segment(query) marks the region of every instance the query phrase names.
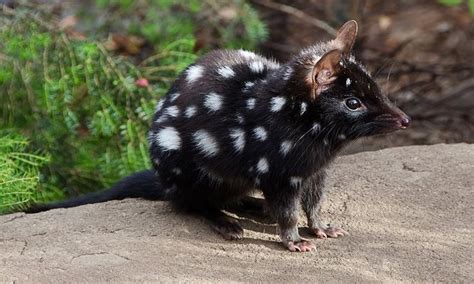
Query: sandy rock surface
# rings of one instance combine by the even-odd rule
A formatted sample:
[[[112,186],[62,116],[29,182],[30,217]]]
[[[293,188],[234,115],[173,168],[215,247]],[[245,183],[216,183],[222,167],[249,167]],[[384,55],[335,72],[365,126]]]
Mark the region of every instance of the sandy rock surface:
[[[245,239],[241,241],[224,241],[209,228],[205,221],[195,217],[176,213],[164,202],[154,202],[139,200],[124,200],[28,215],[20,213],[0,216],[0,282],[25,282],[44,283],[48,282],[149,281],[245,281],[274,282],[319,281],[419,281],[474,282],[474,145],[458,144],[395,148],[340,157],[332,167],[328,187],[330,191],[323,210],[327,220],[346,229],[351,235],[339,239],[315,240],[317,251],[313,253],[290,253],[280,245],[274,224],[266,224],[250,219],[241,220],[245,229]],[[301,233],[306,236],[303,217],[301,218]]]

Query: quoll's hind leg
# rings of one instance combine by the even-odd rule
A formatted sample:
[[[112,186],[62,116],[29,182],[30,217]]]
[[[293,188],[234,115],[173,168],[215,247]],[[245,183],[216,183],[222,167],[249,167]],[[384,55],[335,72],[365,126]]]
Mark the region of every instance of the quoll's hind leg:
[[[230,212],[234,213],[238,215],[246,215],[260,217],[269,217],[269,213],[266,204],[265,200],[261,198],[257,198],[249,196],[245,196],[239,200],[228,205],[225,209]]]
[[[220,210],[214,209],[207,212],[202,215],[211,223],[211,227],[217,232],[221,235],[227,240],[231,240],[242,239],[244,234],[244,231],[237,219],[227,215]]]
[[[237,219],[227,215],[214,204],[209,202],[201,195],[195,195],[192,193],[188,193],[185,197],[175,200],[175,203],[179,208],[184,210],[189,213],[204,217],[210,224],[211,228],[212,228],[226,239],[229,240],[239,239],[243,238],[243,229],[240,225]]]
[[[303,186],[302,199],[302,205],[307,217],[308,222],[308,226],[313,233],[319,238],[326,238],[328,237],[335,238],[349,234],[346,231],[339,227],[329,225],[322,221],[320,217],[320,211],[321,205],[324,199],[324,189],[325,173],[319,173],[307,180]]]
[[[239,192],[233,190],[227,185],[221,182],[215,180],[211,180],[209,176],[198,174],[194,171],[190,171],[182,174],[183,179],[175,178],[177,189],[174,203],[180,208],[190,213],[204,217],[210,224],[213,229],[228,240],[241,239],[244,232],[237,219],[227,215],[221,210],[229,201],[234,200]]]
[[[212,203],[207,200],[207,196],[201,195],[207,193],[203,192],[202,194],[196,194],[188,192],[185,198],[181,198],[179,201],[179,207],[184,209],[190,213],[204,217],[210,224],[212,228],[226,239],[231,240],[239,239],[243,238],[243,229],[240,225],[237,219],[227,215],[219,209],[218,203],[215,199]]]
[[[266,188],[262,187],[263,191],[271,212],[276,218],[280,232],[280,235],[283,245],[293,252],[308,252],[316,249],[315,245],[309,240],[301,238],[298,232],[297,224],[298,220],[298,216],[299,200],[300,196],[299,189],[291,188],[292,187],[284,188],[281,187],[277,188]]]

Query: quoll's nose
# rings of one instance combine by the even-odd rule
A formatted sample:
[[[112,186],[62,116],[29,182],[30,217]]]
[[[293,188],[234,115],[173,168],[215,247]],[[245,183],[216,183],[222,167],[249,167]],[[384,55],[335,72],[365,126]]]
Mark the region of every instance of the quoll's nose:
[[[411,118],[409,116],[405,115],[400,118],[400,127],[403,129],[407,128],[410,124],[411,122]]]

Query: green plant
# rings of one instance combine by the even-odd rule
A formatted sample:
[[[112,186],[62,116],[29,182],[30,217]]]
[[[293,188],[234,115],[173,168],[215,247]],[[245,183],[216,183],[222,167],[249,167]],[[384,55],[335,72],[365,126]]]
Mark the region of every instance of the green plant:
[[[147,147],[146,134],[157,99],[166,92],[172,79],[187,65],[194,61],[195,57],[192,52],[193,40],[178,40],[179,44],[171,43],[162,46],[161,52],[143,64],[139,69],[124,59],[111,56],[100,44],[89,40],[77,41],[71,40],[64,34],[51,31],[21,11],[16,11],[16,15],[2,19],[9,23],[0,27],[0,48],[3,52],[0,61],[0,89],[5,90],[2,94],[1,117],[0,128],[15,128],[31,140],[32,147],[43,150],[51,156],[50,162],[41,169],[45,176],[43,190],[50,191],[65,189],[68,194],[100,189],[109,185],[121,177],[150,166]],[[134,81],[144,76],[140,68],[152,82],[147,88],[138,88]]]
[[[44,194],[37,190],[40,178],[39,170],[41,166],[48,162],[48,157],[27,151],[29,142],[23,137],[17,134],[8,134],[2,133],[0,137],[0,214],[8,212],[13,209],[21,209],[31,202],[44,202],[56,198],[62,197],[61,192],[51,192]]]

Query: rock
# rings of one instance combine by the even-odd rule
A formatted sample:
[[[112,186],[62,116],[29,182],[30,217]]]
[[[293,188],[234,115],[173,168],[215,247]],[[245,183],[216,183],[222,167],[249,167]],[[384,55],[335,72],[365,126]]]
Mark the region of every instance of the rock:
[[[0,216],[0,282],[24,281],[39,283],[53,282],[144,281],[203,281],[286,282],[333,281],[354,282],[358,281],[449,282],[473,282],[474,214],[474,145],[458,144],[452,145],[417,146],[394,148],[340,157],[332,167],[329,182],[330,192],[323,211],[328,220],[348,230],[350,235],[339,239],[315,240],[318,250],[314,253],[290,253],[280,245],[274,224],[266,224],[248,219],[241,220],[246,231],[243,241],[225,241],[211,231],[206,222],[196,217],[176,213],[164,202],[154,202],[139,200],[124,200],[28,215],[22,213]]]

